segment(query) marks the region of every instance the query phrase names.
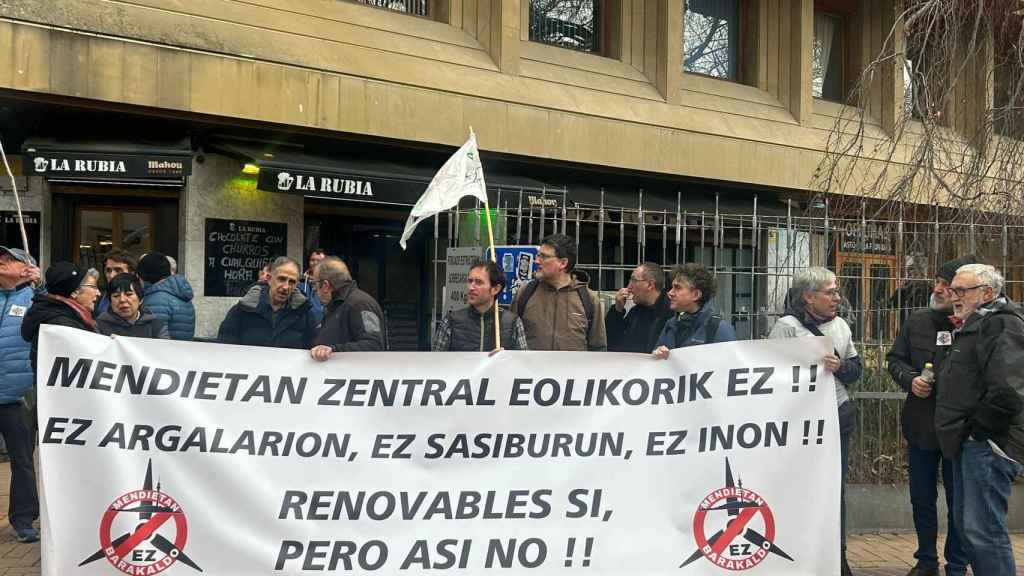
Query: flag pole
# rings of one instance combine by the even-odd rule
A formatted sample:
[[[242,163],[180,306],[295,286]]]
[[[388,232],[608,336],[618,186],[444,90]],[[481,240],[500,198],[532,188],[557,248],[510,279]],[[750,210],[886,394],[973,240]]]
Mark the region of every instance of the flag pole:
[[[494,241],[492,222],[490,213],[489,204],[485,198],[484,207],[485,205],[485,215],[487,227],[492,261],[497,265],[496,252]],[[496,348],[501,348],[500,325],[500,311],[496,297],[493,306],[495,318],[495,336]]]
[[[496,251],[494,240],[493,227],[486,190],[485,187],[484,194],[484,201],[485,215],[491,256],[491,260],[497,264]],[[496,297],[493,305],[494,315],[494,324],[496,349],[501,348],[500,325],[500,311]],[[470,128],[471,135],[475,135],[471,126]]]

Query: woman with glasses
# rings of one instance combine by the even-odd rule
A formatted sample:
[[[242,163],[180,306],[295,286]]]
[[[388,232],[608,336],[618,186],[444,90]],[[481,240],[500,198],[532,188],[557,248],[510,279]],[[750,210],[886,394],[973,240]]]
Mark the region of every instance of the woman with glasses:
[[[31,361],[34,372],[37,365],[38,339],[40,327],[45,324],[71,327],[96,333],[96,323],[93,317],[93,310],[101,294],[98,284],[99,274],[95,269],[84,270],[72,262],[57,262],[45,271],[47,293],[35,296],[22,324],[22,337],[31,343]]]

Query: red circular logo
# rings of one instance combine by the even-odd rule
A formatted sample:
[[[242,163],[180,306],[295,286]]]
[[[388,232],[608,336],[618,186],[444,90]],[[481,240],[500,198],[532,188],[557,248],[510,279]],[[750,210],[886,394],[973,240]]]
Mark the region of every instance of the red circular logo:
[[[181,506],[171,497],[165,493],[153,490],[137,490],[126,493],[110,504],[102,517],[99,532],[101,547],[108,562],[118,570],[129,575],[145,574],[150,575],[159,574],[174,564],[182,553],[187,541],[188,532],[186,518]],[[129,526],[128,530],[116,539],[112,539],[111,535],[115,522]],[[174,529],[173,538],[168,537],[172,525]],[[128,525],[123,518],[129,518],[132,524]]]
[[[772,552],[775,535],[775,524],[773,515],[765,500],[752,490],[736,487],[726,487],[712,491],[702,500],[694,517],[693,528],[698,549],[705,558],[717,566],[734,571],[744,571],[758,565]],[[709,512],[721,512],[728,517],[726,525],[709,537],[707,533]]]

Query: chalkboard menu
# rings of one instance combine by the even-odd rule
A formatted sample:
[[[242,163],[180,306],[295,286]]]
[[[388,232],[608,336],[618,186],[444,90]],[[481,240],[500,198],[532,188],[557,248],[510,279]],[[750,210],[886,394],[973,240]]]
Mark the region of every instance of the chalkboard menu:
[[[20,230],[19,219],[16,211],[0,211],[0,245],[12,248],[24,248]],[[24,223],[29,244],[31,255],[38,261],[40,254],[40,211],[23,211]]]
[[[258,280],[259,272],[265,265],[280,256],[287,255],[287,224],[266,222],[217,219],[208,218],[205,222],[205,270],[204,295],[209,296],[240,296]]]

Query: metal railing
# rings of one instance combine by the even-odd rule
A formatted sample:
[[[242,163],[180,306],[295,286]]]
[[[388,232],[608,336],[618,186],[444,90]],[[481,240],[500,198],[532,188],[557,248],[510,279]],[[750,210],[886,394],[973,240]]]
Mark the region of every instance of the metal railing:
[[[934,273],[942,262],[973,252],[1001,270],[1007,281],[1005,293],[1017,302],[1024,293],[1024,251],[1013,254],[1010,247],[1024,245],[1024,225],[1012,223],[943,222],[939,209],[917,209],[918,218],[905,218],[901,211],[887,219],[869,216],[869,202],[864,200],[858,213],[830,214],[826,199],[811,207],[775,203],[769,212],[751,195],[749,205],[738,208],[734,199],[725,210],[716,194],[712,209],[688,209],[681,193],[676,197],[676,209],[646,209],[642,190],[633,207],[613,206],[602,201],[595,204],[565,203],[555,207],[523,207],[521,191],[504,190],[505,200],[497,203],[505,222],[506,244],[536,244],[545,236],[559,231],[577,239],[579,255],[576,267],[590,274],[592,289],[599,290],[609,306],[614,291],[625,285],[633,268],[642,261],[655,261],[667,271],[676,263],[701,262],[713,270],[718,280],[717,308],[733,323],[740,338],[763,338],[783,311],[783,299],[795,272],[809,266],[826,266],[836,271],[848,308],[844,315],[851,326],[865,369],[863,378],[851,390],[859,409],[859,425],[853,452],[850,476],[852,482],[895,483],[906,482],[906,458],[900,415],[905,395],[886,373],[885,354],[908,312],[927,305]],[[460,238],[457,222],[475,209],[468,205],[434,221],[434,321],[438,322],[446,246],[483,244],[478,229],[472,238]]]

